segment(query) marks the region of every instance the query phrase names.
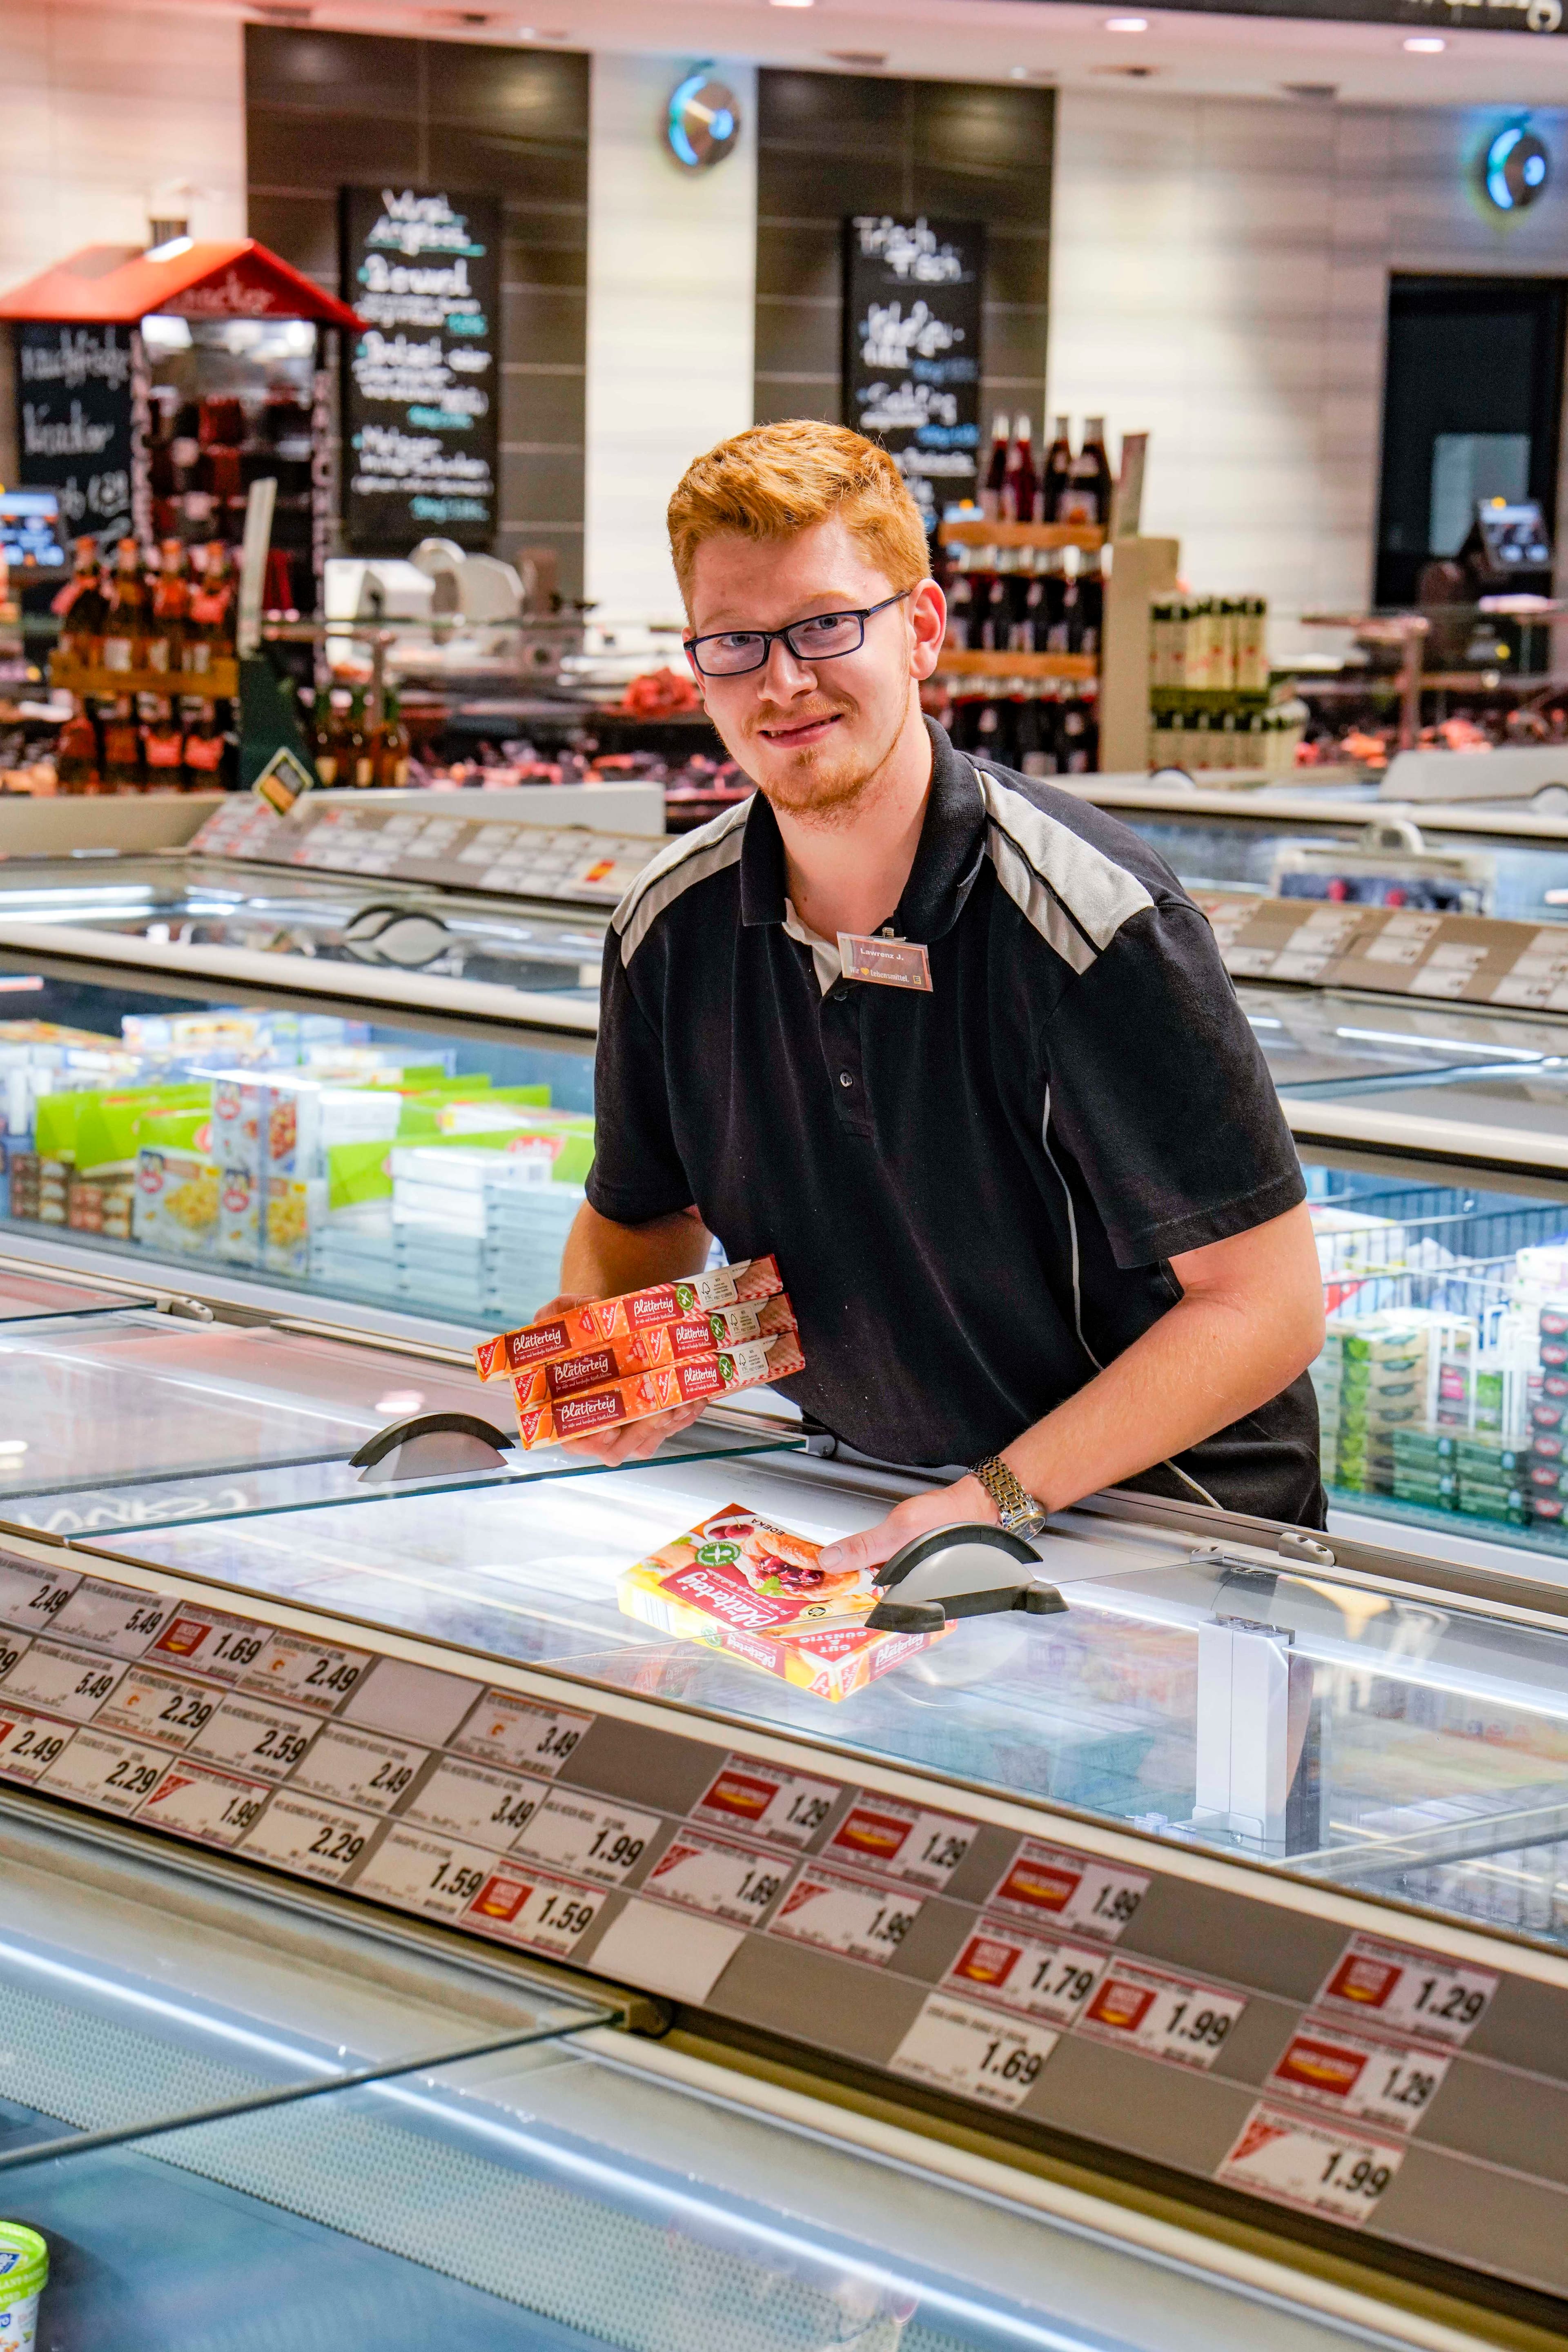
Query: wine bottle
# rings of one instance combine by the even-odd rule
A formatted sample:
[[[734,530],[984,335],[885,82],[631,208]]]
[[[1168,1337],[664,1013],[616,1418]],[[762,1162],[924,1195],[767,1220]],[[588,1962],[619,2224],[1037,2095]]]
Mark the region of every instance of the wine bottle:
[[[1005,519],[1017,523],[1032,523],[1036,516],[1036,502],[1038,484],[1032,453],[1030,420],[1026,415],[1018,418],[1016,439],[1002,493],[1002,514]]]
[[[1045,460],[1043,474],[1042,515],[1044,520],[1054,523],[1064,520],[1061,510],[1062,499],[1068,486],[1073,460],[1070,435],[1070,416],[1060,415],[1055,419],[1055,433]]]
[[[1008,456],[1010,431],[1008,416],[999,413],[994,419],[993,440],[986,471],[981,492],[982,511],[987,519],[994,520],[1000,516],[1003,491],[1008,469]]]

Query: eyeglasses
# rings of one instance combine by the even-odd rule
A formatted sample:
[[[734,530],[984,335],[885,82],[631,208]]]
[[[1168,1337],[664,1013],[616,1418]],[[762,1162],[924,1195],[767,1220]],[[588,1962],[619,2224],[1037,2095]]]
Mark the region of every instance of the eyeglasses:
[[[867,620],[914,593],[912,586],[870,607],[814,615],[780,629],[717,633],[687,641],[685,650],[694,667],[705,677],[729,677],[754,672],[767,666],[773,643],[782,639],[796,660],[808,665],[854,653],[863,646]]]

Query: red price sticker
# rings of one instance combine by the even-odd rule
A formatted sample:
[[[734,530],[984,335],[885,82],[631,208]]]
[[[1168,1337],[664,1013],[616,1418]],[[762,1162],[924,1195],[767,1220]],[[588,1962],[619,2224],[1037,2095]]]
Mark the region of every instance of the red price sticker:
[[[443,1920],[458,1917],[484,1885],[494,1866],[495,1857],[480,1849],[395,1827],[359,1873],[354,1893]]]
[[[795,1847],[804,1847],[828,1819],[842,1790],[839,1783],[787,1771],[784,1768],[732,1753],[691,1811],[691,1818]]]
[[[1105,1951],[1034,1938],[1009,1922],[984,1918],[945,1975],[944,1984],[956,1991],[977,1993],[1009,2009],[1060,2025],[1074,2024],[1095,1990],[1109,1961]]]
[[[1443,2082],[1452,2062],[1449,2053],[1412,2043],[1385,2042],[1352,2035],[1332,2018],[1307,2017],[1293,2036],[1269,2075],[1268,2089],[1339,2114],[1365,2119],[1406,2135],[1414,2132]]]
[[[1071,1850],[1026,1839],[998,1883],[989,1902],[1023,1917],[1094,1935],[1113,1942],[1119,1939],[1137,1910],[1151,1881],[1148,1876]]]
[[[998,2017],[994,2012],[935,1994],[927,1998],[919,2015],[889,2061],[890,2070],[995,2107],[1016,2110],[1026,2097],[1060,2036],[1055,2032]]]
[[[1135,2047],[1146,2054],[1206,2072],[1247,2004],[1243,1997],[1146,1968],[1116,1961],[1108,1968],[1097,1991],[1082,2014],[1079,2032],[1117,2046]]]
[[[1500,1980],[1495,1972],[1360,1934],[1351,1939],[1320,1992],[1317,2004],[1353,2014],[1404,2033],[1462,2047],[1484,2016]]]
[[[976,1832],[975,1823],[860,1791],[825,1850],[826,1857],[939,1892],[945,1887],[968,1852]]]
[[[569,1955],[594,1922],[604,1898],[602,1892],[526,1870],[492,1872],[464,1914],[466,1923],[481,1927],[509,1941],[560,1956]]]
[[[182,1605],[153,1644],[149,1655],[170,1663],[192,1665],[216,1681],[231,1684],[254,1665],[270,1642],[272,1628],[226,1612]]]
[[[759,1926],[767,1911],[787,1884],[794,1865],[789,1857],[762,1853],[694,1832],[682,1832],[670,1843],[646,1881],[642,1892],[686,1907],[748,1926]]]
[[[770,1933],[825,1948],[878,1966],[886,1964],[901,1945],[922,1908],[921,1899],[882,1886],[873,1886],[810,1864],[786,1895],[770,1927]]]
[[[1324,2213],[1354,2228],[1364,2223],[1396,2175],[1405,2152],[1399,2143],[1336,2130],[1258,2103],[1215,2176],[1219,2181],[1304,2210]]]

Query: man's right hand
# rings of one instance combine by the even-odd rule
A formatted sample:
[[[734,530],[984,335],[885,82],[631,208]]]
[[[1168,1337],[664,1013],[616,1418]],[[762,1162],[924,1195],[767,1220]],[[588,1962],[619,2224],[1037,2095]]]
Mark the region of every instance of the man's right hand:
[[[595,1458],[605,1466],[618,1466],[629,1461],[646,1460],[655,1454],[665,1440],[688,1427],[700,1416],[706,1401],[700,1400],[668,1412],[562,1442],[561,1450],[572,1456]],[[588,1294],[561,1293],[540,1307],[531,1319],[535,1322],[546,1321],[589,1302]]]

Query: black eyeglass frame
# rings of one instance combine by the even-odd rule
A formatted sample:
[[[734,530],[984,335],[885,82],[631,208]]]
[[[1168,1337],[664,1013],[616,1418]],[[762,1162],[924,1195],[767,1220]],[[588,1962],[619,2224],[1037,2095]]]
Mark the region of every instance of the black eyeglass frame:
[[[683,650],[694,669],[704,678],[730,678],[749,676],[768,666],[773,642],[784,641],[795,659],[809,667],[819,661],[841,658],[862,648],[865,639],[865,625],[869,618],[914,594],[918,583],[868,608],[854,608],[805,616],[799,621],[778,629],[716,632],[684,641]],[[721,637],[754,636],[762,641],[760,659],[741,669],[709,671],[699,657],[698,648]],[[795,632],[830,620],[851,620],[859,622],[859,635],[854,646],[845,646],[833,653],[804,654],[795,643]]]

